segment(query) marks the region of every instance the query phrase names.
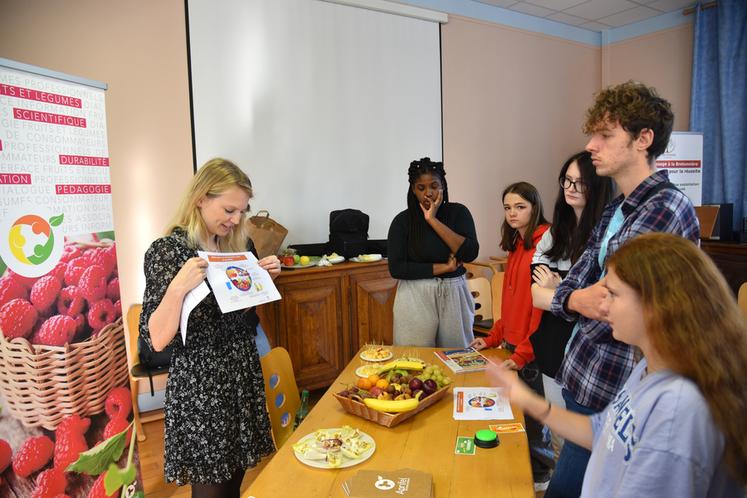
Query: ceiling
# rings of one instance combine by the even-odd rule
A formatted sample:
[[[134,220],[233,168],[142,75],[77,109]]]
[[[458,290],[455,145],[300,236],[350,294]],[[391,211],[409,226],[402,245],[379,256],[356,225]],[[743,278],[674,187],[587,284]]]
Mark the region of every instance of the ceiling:
[[[695,4],[696,0],[519,0],[473,0],[478,2],[503,8],[537,17],[544,18],[574,26],[595,31],[599,31],[616,28],[671,12],[685,9]]]

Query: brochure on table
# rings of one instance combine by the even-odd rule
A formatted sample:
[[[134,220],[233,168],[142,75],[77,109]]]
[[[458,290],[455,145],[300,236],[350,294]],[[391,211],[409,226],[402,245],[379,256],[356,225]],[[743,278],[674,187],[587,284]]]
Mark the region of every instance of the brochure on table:
[[[453,415],[455,420],[511,420],[514,418],[509,401],[505,396],[501,388],[485,387],[475,387],[471,388],[459,387],[453,389],[454,408]]]
[[[439,359],[455,373],[460,373],[480,371],[485,370],[489,362],[487,358],[473,348],[467,348],[465,349],[458,349],[452,350],[436,351],[435,354]]]
[[[208,261],[207,278],[222,312],[227,313],[282,299],[268,272],[259,266],[257,258],[250,252],[234,253],[215,253],[198,251],[198,255]]]

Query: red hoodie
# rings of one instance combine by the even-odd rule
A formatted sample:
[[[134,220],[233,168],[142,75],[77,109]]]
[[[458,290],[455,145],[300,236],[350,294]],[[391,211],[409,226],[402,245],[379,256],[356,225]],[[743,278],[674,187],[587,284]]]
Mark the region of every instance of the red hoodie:
[[[485,340],[488,347],[498,347],[504,340],[517,348],[510,358],[521,368],[535,358],[529,337],[538,327],[543,311],[532,306],[531,285],[531,264],[537,243],[550,225],[541,225],[533,232],[531,249],[525,249],[523,239],[519,236],[514,251],[509,252],[502,289],[501,318],[494,323],[489,335]]]

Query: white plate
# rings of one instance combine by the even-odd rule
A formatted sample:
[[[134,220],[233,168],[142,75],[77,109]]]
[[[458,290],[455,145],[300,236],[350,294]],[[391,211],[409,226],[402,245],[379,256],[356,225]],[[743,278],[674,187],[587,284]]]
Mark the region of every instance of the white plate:
[[[355,370],[355,374],[359,377],[363,378],[367,378],[373,374],[378,374],[380,366],[372,364],[364,365],[359,367]]]
[[[337,264],[342,262],[346,260],[345,259],[343,256],[336,256],[338,257],[331,258],[329,257],[327,258],[329,262],[333,264]]]
[[[304,457],[294,449],[294,454],[299,461],[309,466],[322,469],[341,468],[347,468],[363,462],[370,458],[373,454],[376,448],[376,444],[373,438],[366,433],[360,431],[360,439],[369,443],[372,446],[367,450],[357,459],[351,459],[346,456],[342,455],[342,464],[338,467],[331,467],[326,460],[311,460]],[[295,444],[299,444],[315,437],[315,431],[303,437]],[[341,429],[339,428],[333,428],[329,429],[323,429],[331,434],[332,433]]]
[[[350,261],[358,263],[369,263],[378,261],[382,259],[382,255],[380,254],[369,254],[367,255],[361,255],[351,258],[350,257]],[[367,256],[367,258],[365,259],[361,259],[362,256]]]
[[[364,350],[360,353],[359,357],[365,361],[378,362],[389,360],[394,356],[391,350],[387,350],[383,351],[379,356],[375,356],[367,355],[370,351],[375,351],[378,349],[384,350],[384,348],[372,348]]]

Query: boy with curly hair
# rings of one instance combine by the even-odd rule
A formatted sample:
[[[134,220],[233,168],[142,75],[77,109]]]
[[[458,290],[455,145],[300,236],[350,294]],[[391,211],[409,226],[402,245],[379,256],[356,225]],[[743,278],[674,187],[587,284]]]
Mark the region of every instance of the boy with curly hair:
[[[609,296],[603,283],[606,260],[627,240],[645,232],[668,232],[680,235],[697,243],[699,239],[699,224],[691,201],[668,181],[667,171],[655,171],[655,158],[665,151],[672,131],[673,117],[670,104],[653,89],[637,82],[629,81],[605,89],[596,95],[594,105],[588,110],[584,132],[591,137],[585,149],[590,152],[597,174],[613,178],[621,194],[606,207],[585,251],[556,290],[551,307],[554,314],[576,323],[556,380],[563,386],[563,396],[568,409],[587,415],[602,411],[613,398],[627,379],[635,363],[633,347],[614,339],[601,305]],[[562,450],[545,498],[579,496],[589,455],[588,450],[567,441]]]

